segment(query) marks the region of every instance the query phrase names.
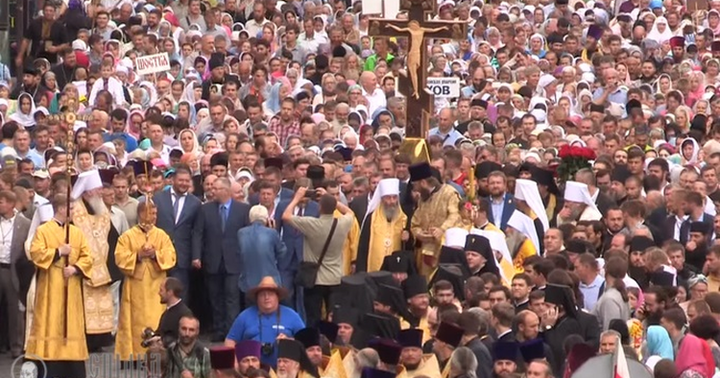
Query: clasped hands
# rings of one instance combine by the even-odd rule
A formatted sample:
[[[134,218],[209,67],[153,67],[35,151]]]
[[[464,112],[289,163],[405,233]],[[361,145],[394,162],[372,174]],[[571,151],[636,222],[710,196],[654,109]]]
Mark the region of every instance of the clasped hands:
[[[139,258],[152,258],[154,257],[156,252],[155,248],[151,245],[143,245],[138,255]]]

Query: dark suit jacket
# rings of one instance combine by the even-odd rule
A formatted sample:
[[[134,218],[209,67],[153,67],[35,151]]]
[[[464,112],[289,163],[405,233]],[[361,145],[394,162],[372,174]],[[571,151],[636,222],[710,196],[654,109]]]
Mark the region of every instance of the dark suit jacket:
[[[192,260],[201,259],[204,272],[211,274],[217,274],[222,263],[227,274],[240,274],[241,270],[239,255],[239,247],[237,235],[238,230],[249,224],[249,214],[250,206],[231,199],[227,222],[223,231],[219,211],[220,203],[213,201],[202,205],[195,220],[193,231],[193,249]]]
[[[514,196],[509,193],[505,193],[504,198],[504,202],[503,213],[501,216],[501,224],[495,224],[496,215],[493,213],[492,204],[490,197],[482,199],[487,203],[488,207],[488,217],[489,221],[502,230],[505,230],[507,226],[507,223],[516,208],[514,202]]]
[[[11,280],[15,290],[22,294],[21,288],[27,289],[34,273],[34,265],[27,258],[25,251],[25,241],[27,240],[31,221],[20,213],[14,217],[13,228],[13,232],[10,250],[11,266]],[[25,296],[20,296],[23,302],[25,302]]]
[[[292,199],[294,195],[294,191],[293,190],[282,187],[280,191],[280,202],[286,200],[288,201]],[[253,193],[248,199],[248,203],[253,206],[259,204],[259,196],[257,193]]]
[[[681,244],[685,245],[689,239],[690,225],[693,222],[688,219],[683,222],[680,229],[680,240],[679,240]],[[708,213],[704,213],[701,221],[709,227],[710,231],[714,229],[713,227],[714,217]],[[712,232],[707,235],[707,239],[710,243],[712,235]],[[675,233],[673,228],[673,233],[670,234],[672,235]]]
[[[493,360],[490,351],[479,337],[476,337],[468,342],[465,346],[471,350],[475,356],[478,363],[476,373],[477,378],[492,378],[492,372]]]
[[[612,200],[608,195],[601,192],[600,192],[595,202],[597,206],[600,213],[604,215],[610,207],[615,206],[617,205],[615,201]]]
[[[359,225],[362,225],[369,202],[368,195],[362,195],[364,196],[354,198],[350,202],[348,206],[353,212],[357,220]]]
[[[287,248],[287,253],[284,261],[279,261],[279,270],[282,272],[297,271],[300,262],[303,261],[303,243],[304,237],[298,230],[282,221],[282,215],[291,201],[286,200],[279,203],[275,212],[275,221],[276,227],[281,236],[282,241],[284,242]],[[315,217],[319,217],[319,206],[317,202],[309,200],[303,212],[303,216]]]
[[[201,201],[195,196],[188,192],[177,223],[175,223],[173,203],[170,190],[164,190],[152,196],[158,210],[157,219],[157,226],[168,234],[176,250],[177,260],[177,268],[188,269],[190,265],[193,254],[193,246],[192,239],[194,235],[193,230],[196,218],[201,206]]]
[[[162,340],[164,346],[169,347],[171,343],[177,341],[179,332],[179,322],[182,317],[188,315],[192,315],[192,311],[187,307],[184,301],[180,301],[180,302],[166,310],[161,316],[156,333]]]

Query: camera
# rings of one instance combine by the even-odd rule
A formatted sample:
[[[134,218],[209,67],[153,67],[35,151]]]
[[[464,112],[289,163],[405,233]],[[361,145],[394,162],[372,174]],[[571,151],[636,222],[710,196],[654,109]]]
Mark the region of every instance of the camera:
[[[141,340],[141,345],[143,348],[147,348],[151,346],[152,342],[151,339],[156,336],[157,336],[153,330],[149,327],[146,327],[143,331],[141,335],[142,341]]]
[[[262,355],[268,356],[273,354],[274,352],[274,344],[272,343],[262,343],[261,351]]]
[[[315,199],[317,196],[317,191],[313,189],[309,189],[311,190],[307,190],[305,194],[305,197],[311,199]]]

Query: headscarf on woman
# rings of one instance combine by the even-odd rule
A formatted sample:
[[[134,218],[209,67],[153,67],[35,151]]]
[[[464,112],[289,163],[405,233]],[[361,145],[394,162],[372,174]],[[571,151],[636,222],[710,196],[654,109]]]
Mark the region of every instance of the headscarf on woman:
[[[34,116],[36,110],[34,101],[31,95],[27,92],[23,92],[18,96],[16,109],[14,113],[10,115],[9,120],[17,122],[20,125],[26,128],[34,127],[36,123]],[[27,98],[30,100],[31,108],[29,113],[24,113],[21,106],[23,98]]]
[[[193,130],[189,129],[185,129],[179,132],[178,139],[180,141],[179,146],[183,153],[190,153],[201,154],[202,152],[197,136]],[[192,135],[193,145],[191,150],[187,151],[184,150],[184,147],[182,147],[182,140],[183,134],[187,134],[185,133],[189,133]]]
[[[695,373],[705,378],[709,378],[713,377],[715,370],[714,361],[712,357],[709,345],[703,340],[691,334],[686,334],[680,345],[675,362],[679,378],[694,376],[691,373]]]
[[[144,115],[142,111],[140,110],[131,110],[129,114],[127,119],[126,130],[127,133],[139,140],[140,139],[141,129],[136,129],[133,124],[132,119],[134,115],[138,115],[142,117],[143,121],[144,119]]]
[[[274,116],[276,114],[280,111],[281,104],[283,99],[280,98],[280,92],[283,85],[290,87],[291,85],[290,81],[285,77],[280,77],[272,86],[267,100],[263,103],[263,107],[266,113],[270,113]]]
[[[653,40],[661,44],[661,45],[668,40],[674,36],[668,25],[668,22],[666,18],[662,16],[655,18],[653,26],[646,38],[647,39]],[[661,32],[658,27],[659,24],[664,24],[665,26],[663,31]]]
[[[664,359],[674,360],[674,353],[672,340],[671,340],[667,331],[661,326],[657,325],[653,325],[647,328],[647,335],[646,346],[647,350],[644,355],[648,358],[652,356],[658,356]]]

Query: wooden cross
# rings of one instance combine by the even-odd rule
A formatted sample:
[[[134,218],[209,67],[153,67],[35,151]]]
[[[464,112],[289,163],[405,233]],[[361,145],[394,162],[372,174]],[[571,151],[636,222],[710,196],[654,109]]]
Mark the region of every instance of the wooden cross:
[[[434,102],[434,97],[426,88],[426,84],[428,57],[426,39],[448,39],[461,40],[467,38],[467,22],[461,21],[441,21],[429,20],[427,16],[437,14],[437,0],[401,0],[400,9],[408,13],[408,18],[403,20],[378,18],[371,18],[368,33],[371,37],[377,36],[388,37],[409,37],[408,52],[406,58],[406,73],[400,75],[397,85],[400,91],[406,98],[406,137],[413,138],[426,138],[429,128],[429,121],[433,114]]]

